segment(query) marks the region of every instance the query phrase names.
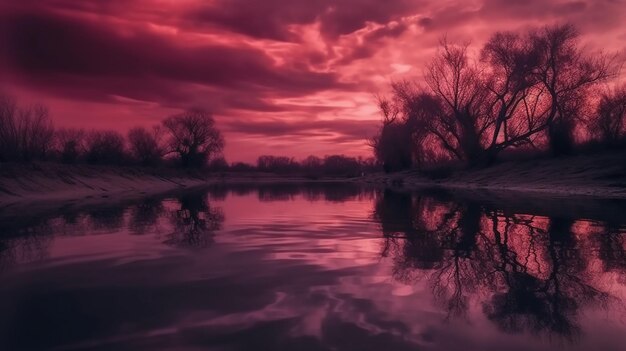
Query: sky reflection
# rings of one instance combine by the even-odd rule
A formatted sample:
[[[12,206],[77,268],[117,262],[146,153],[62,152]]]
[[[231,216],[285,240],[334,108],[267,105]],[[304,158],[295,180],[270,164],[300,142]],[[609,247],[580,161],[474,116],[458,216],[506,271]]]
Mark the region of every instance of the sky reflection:
[[[552,350],[555,346],[575,350],[595,349],[616,350],[624,343],[626,242],[626,223],[612,215],[623,203],[588,203],[587,207],[568,215],[544,202],[541,213],[528,213],[524,204],[511,201],[503,206],[474,197],[432,193],[408,193],[350,187],[292,185],[288,187],[251,187],[219,188],[148,199],[118,207],[90,209],[80,213],[58,213],[33,219],[1,220],[0,263],[0,345],[9,350],[193,350],[197,349],[246,350],[252,349],[297,350],[468,350]]]

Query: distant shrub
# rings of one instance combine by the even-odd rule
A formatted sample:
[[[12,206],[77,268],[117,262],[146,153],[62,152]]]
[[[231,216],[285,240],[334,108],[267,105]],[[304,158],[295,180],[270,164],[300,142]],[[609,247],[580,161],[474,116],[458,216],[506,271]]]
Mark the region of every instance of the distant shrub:
[[[99,164],[118,165],[124,163],[128,158],[125,152],[125,141],[123,136],[119,132],[113,131],[93,131],[88,133],[86,139],[86,162],[93,164]]]
[[[60,129],[55,132],[55,150],[61,162],[69,164],[74,164],[84,157],[86,149],[85,140],[86,135],[84,131],[80,129]]]
[[[31,107],[19,107],[13,98],[4,96],[0,96],[0,161],[9,161],[26,162],[38,160],[44,160],[48,158],[53,150],[54,138],[54,128],[49,116],[48,109],[42,105],[35,105]]]
[[[144,166],[155,166],[161,164],[164,152],[164,148],[162,144],[162,130],[159,126],[155,126],[150,130],[140,127],[133,128],[128,132],[127,137],[129,146],[130,154],[134,161]]]

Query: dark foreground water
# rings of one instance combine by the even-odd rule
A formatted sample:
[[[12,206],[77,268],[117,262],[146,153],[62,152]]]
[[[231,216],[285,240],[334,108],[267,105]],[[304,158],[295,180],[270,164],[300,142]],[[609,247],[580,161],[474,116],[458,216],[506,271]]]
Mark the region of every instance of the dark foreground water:
[[[449,195],[437,193],[407,193],[360,188],[356,186],[320,184],[218,188],[184,193],[108,207],[56,213],[48,216],[0,218],[0,350],[496,350],[625,350],[626,339],[626,205],[613,201],[596,202],[564,199],[534,201],[521,199]]]

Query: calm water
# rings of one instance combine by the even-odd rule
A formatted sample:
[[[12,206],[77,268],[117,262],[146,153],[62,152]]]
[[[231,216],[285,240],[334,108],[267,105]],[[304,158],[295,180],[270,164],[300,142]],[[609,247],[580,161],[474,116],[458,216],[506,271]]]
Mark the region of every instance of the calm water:
[[[216,188],[142,200],[115,206],[27,218],[0,218],[0,350],[510,350],[624,350],[626,341],[626,207],[623,202],[551,201],[465,197],[434,193],[407,193],[333,185],[286,185],[279,186]]]

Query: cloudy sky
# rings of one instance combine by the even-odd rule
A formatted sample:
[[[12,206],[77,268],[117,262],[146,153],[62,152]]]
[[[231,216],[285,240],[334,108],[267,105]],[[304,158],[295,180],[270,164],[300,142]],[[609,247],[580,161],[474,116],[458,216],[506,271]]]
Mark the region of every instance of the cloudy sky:
[[[339,153],[355,156],[371,154],[364,140],[375,133],[378,121],[374,95],[386,91],[389,81],[419,77],[423,66],[433,55],[443,34],[456,43],[471,40],[475,49],[492,33],[499,30],[520,30],[544,24],[571,22],[579,27],[584,45],[591,50],[626,51],[626,0],[338,0],[10,0],[0,0],[0,90],[15,96],[23,103],[42,102],[49,106],[56,125],[88,128],[125,130],[136,125],[150,125],[187,107],[201,107],[212,111],[227,140],[226,155],[229,160],[254,161],[259,154],[299,156]]]

